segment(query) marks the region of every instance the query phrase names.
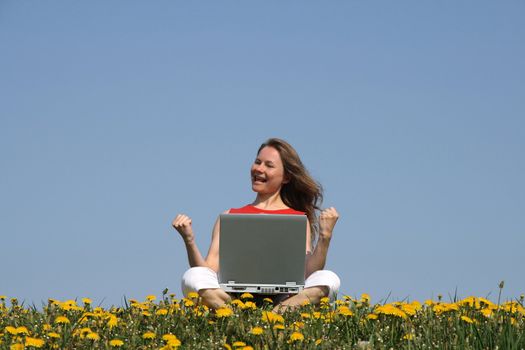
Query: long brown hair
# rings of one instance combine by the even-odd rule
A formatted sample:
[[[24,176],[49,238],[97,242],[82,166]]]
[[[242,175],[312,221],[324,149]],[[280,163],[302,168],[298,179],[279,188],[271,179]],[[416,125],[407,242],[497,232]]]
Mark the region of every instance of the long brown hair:
[[[284,203],[291,208],[296,210],[305,212],[310,223],[312,237],[314,242],[318,232],[317,218],[316,211],[319,210],[323,199],[323,190],[321,184],[312,178],[308,171],[303,164],[296,150],[288,143],[282,139],[274,138],[270,138],[260,146],[257,154],[265,147],[272,147],[278,151],[283,162],[285,178],[289,181],[283,185],[280,192],[281,197]]]

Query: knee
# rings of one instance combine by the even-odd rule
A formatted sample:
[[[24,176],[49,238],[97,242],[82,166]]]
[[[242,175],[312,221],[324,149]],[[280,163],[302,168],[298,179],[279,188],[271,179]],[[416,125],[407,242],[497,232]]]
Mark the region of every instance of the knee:
[[[212,270],[206,267],[193,267],[184,272],[181,281],[181,288],[185,297],[191,292],[199,292],[199,290],[207,288],[219,288],[217,277],[216,273]]]
[[[335,300],[340,288],[340,278],[334,272],[327,270],[320,270],[313,273],[309,276],[305,282],[305,288],[313,287],[315,286],[319,287],[320,286],[325,287],[323,290],[324,294],[322,297],[328,296],[332,301]]]

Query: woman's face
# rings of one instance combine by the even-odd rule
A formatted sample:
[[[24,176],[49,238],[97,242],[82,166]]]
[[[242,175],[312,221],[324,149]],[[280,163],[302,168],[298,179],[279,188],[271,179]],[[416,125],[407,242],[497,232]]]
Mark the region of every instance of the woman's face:
[[[274,147],[267,146],[262,148],[255,160],[251,168],[252,191],[262,194],[270,194],[279,192],[283,184],[287,182],[284,172],[284,167],[279,153]]]

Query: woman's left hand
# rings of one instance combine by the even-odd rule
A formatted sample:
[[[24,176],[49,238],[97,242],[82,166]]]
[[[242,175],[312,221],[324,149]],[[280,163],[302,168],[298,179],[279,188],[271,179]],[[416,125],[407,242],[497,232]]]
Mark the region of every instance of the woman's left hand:
[[[331,238],[334,227],[339,217],[339,215],[334,207],[330,207],[321,211],[319,219],[319,232],[320,238],[329,239]]]

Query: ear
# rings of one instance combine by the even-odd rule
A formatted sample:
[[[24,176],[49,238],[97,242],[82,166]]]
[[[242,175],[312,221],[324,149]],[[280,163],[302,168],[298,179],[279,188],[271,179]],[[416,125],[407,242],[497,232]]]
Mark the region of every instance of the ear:
[[[287,174],[284,175],[283,184],[286,184],[290,182],[290,176]]]

